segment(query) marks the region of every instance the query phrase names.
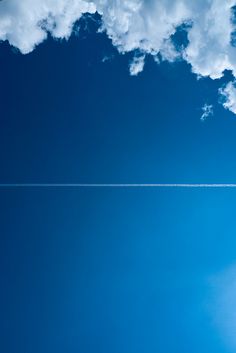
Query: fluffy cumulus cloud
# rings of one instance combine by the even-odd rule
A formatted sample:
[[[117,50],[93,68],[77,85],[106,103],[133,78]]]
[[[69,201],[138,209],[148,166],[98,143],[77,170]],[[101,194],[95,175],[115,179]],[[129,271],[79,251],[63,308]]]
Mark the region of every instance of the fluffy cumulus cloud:
[[[220,99],[224,107],[229,110],[236,114],[236,89],[235,82],[229,82],[228,84],[223,87],[219,90],[220,95]]]
[[[105,31],[119,52],[124,53],[134,51],[138,53],[131,64],[130,69],[131,74],[136,75],[143,69],[146,55],[151,55],[158,63],[160,59],[171,61],[182,58],[190,64],[193,72],[200,76],[216,79],[222,77],[224,70],[231,70],[236,78],[236,50],[234,41],[235,25],[234,12],[235,0],[106,0],[1,0],[0,4],[0,40],[5,40],[25,54],[33,50],[35,46],[45,40],[49,32],[54,38],[68,38],[71,34],[74,24],[85,13],[100,13],[102,20],[102,26],[101,30]],[[188,40],[185,46],[176,46],[173,37],[176,32],[181,25],[185,26]],[[228,99],[233,99],[233,94],[229,94]],[[231,86],[225,88],[226,95]]]
[[[2,0],[0,3],[0,40],[7,40],[12,45],[20,50],[24,54],[31,52],[35,47],[38,44],[45,40],[49,31],[54,38],[68,38],[70,35],[76,20],[80,18],[83,13],[88,12],[93,13],[97,10],[94,4],[83,0],[62,0],[58,1],[52,0]]]

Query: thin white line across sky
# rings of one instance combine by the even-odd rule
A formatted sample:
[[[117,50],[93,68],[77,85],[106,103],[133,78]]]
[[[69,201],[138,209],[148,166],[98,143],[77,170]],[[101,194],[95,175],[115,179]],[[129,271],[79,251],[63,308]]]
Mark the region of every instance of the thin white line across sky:
[[[162,183],[0,183],[0,188],[236,188],[236,183],[170,183],[166,184]]]

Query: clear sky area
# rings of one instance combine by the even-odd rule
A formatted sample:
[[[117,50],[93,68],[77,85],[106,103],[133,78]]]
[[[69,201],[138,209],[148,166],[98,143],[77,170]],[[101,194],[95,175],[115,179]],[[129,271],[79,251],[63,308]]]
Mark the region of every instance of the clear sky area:
[[[0,188],[0,353],[233,353],[236,348],[236,189],[221,189],[55,188]],[[180,59],[155,62],[149,53],[145,56],[145,67],[138,72],[132,72],[143,60],[143,50],[134,60],[132,51],[124,50],[122,55],[106,33],[96,33],[101,19],[98,14],[83,18],[68,40],[52,38],[51,34],[34,50],[27,53],[23,42],[3,37],[1,23],[2,8],[0,4],[0,53],[1,70],[0,97],[0,183],[236,183],[236,120],[229,83],[234,80],[232,66],[226,66],[223,77],[213,78],[217,73],[202,74],[203,68],[193,74],[193,61]],[[180,28],[175,34],[175,44],[186,45],[185,30]],[[219,92],[226,99],[223,104]]]

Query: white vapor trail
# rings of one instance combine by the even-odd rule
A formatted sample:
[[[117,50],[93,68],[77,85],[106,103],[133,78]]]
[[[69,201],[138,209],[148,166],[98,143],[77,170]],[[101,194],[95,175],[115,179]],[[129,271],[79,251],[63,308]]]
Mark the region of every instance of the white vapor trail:
[[[0,183],[0,188],[64,188],[122,188],[236,188],[236,183],[205,183],[171,183],[167,184],[155,183],[150,184],[146,183],[106,183],[102,184],[96,183]]]

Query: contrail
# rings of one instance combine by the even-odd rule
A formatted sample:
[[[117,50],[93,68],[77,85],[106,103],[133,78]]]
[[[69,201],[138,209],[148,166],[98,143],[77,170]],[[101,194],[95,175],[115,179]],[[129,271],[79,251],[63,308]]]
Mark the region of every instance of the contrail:
[[[101,183],[0,183],[0,188],[236,188],[236,183],[204,183],[170,183],[168,184],[156,183]]]

